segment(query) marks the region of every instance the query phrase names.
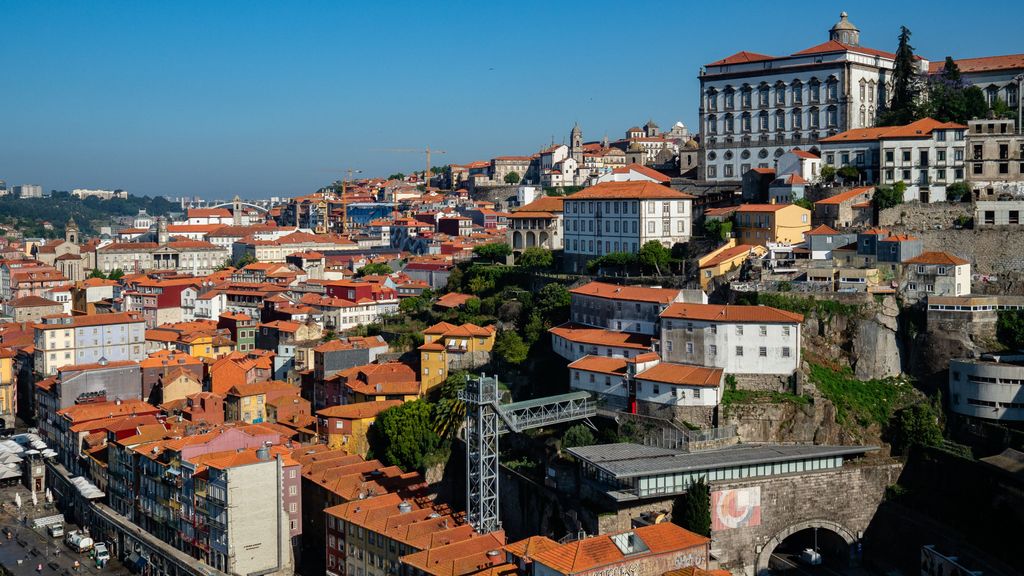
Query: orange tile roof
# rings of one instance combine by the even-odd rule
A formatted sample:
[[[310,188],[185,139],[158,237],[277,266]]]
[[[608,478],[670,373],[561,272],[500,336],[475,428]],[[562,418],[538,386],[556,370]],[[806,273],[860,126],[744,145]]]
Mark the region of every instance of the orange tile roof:
[[[71,317],[70,323],[64,324],[59,323],[55,324],[44,324],[40,323],[34,324],[36,328],[41,330],[60,329],[65,329],[127,323],[144,323],[145,321],[141,314],[137,312],[120,312],[118,313],[84,315]],[[64,315],[55,315],[46,318],[59,317],[68,317]]]
[[[641,181],[643,182],[633,181],[629,182],[605,182],[584,189],[565,198],[567,200],[608,199],[691,199],[695,196],[653,182]]]
[[[894,59],[895,55],[891,53],[866,47],[849,45],[833,40],[828,41],[806,49],[794,53],[793,56],[808,55],[835,52],[855,52],[865,54],[872,56],[879,56]]]
[[[453,336],[463,337],[467,336],[474,337],[488,337],[495,334],[496,330],[494,326],[481,327],[471,323],[466,323],[458,326],[442,321],[424,330],[422,334],[441,335],[442,337]]]
[[[822,224],[808,232],[805,232],[805,236],[824,235],[834,235],[840,233],[836,230],[826,225]]]
[[[452,292],[450,292],[439,297],[435,303],[435,305],[445,308],[456,308],[464,305],[468,301],[477,297],[472,295]]]
[[[958,59],[955,62],[961,73],[966,73],[990,71],[1024,69],[1024,54],[1007,55]],[[945,61],[929,62],[929,74],[935,74],[941,73],[945,67]]]
[[[587,355],[569,364],[568,368],[613,375],[622,376],[626,374],[626,369],[629,363],[626,358],[592,355]]]
[[[966,126],[955,123],[943,123],[931,118],[924,118],[903,126],[874,127],[849,130],[820,140],[821,143],[845,142],[863,142],[894,138],[928,138],[935,129],[966,129]]]
[[[680,294],[679,289],[659,288],[640,286],[627,286],[593,281],[582,286],[571,289],[569,293],[615,300],[622,300],[666,304],[673,302]]]
[[[816,159],[814,160],[820,159],[820,156],[810,152],[802,150],[798,148],[793,148],[790,152],[795,155],[801,158],[810,159]]]
[[[533,536],[508,544],[504,547],[505,551],[519,557],[528,557],[561,546],[558,542],[551,539],[545,536]]]
[[[658,171],[643,165],[635,163],[632,163],[622,167],[617,167],[613,169],[613,174],[627,174],[632,171],[640,174],[661,183],[667,183],[671,181],[670,177]]]
[[[801,323],[804,319],[803,315],[766,306],[727,305],[674,303],[659,315],[664,318],[721,322],[750,323]]]
[[[317,412],[318,416],[351,420],[374,418],[381,412],[389,408],[400,405],[404,402],[400,400],[385,400],[377,402],[366,402],[334,406],[323,409]]]
[[[608,346],[641,350],[651,349],[651,337],[649,336],[613,331],[576,324],[570,322],[548,329],[549,332],[571,342],[592,345]]]
[[[905,264],[939,265],[954,266],[970,264],[970,262],[946,252],[933,251],[929,252],[925,252],[913,258],[906,261]]]
[[[446,545],[433,547],[402,557],[402,562],[427,574],[434,576],[465,576],[478,573],[492,566],[504,564],[505,558],[503,554],[489,555],[490,551],[500,551],[505,543],[505,534],[500,530]]]
[[[700,265],[701,268],[709,268],[734,259],[736,258],[754,253],[754,246],[750,245],[737,245],[723,250],[707,261]]]
[[[817,205],[837,205],[854,199],[873,190],[874,186],[864,186],[855,188],[818,201],[813,204]]]
[[[708,66],[713,66],[748,63],[775,59],[775,57],[746,51],[742,51],[727,57],[710,63]]]
[[[688,531],[670,522],[637,528],[632,532],[646,544],[648,551],[625,555],[612,540],[613,535],[605,534],[567,543],[555,548],[537,554],[532,558],[535,562],[540,563],[562,574],[571,575],[613,565],[642,556],[655,555],[707,546],[710,539]]]
[[[555,213],[563,212],[564,197],[547,196],[543,196],[527,204],[516,208],[512,212],[511,217],[517,217],[517,212],[532,212]]]
[[[118,415],[160,412],[157,408],[141,400],[131,399],[122,401],[111,401],[87,404],[79,404],[58,411],[57,414],[65,417],[74,422],[80,422],[99,419]]]
[[[723,372],[722,368],[716,368],[664,362],[660,363],[636,375],[637,379],[646,380],[673,385],[695,386],[702,387],[717,387],[722,383]]]
[[[105,363],[89,363],[74,365],[68,365],[62,366],[58,369],[61,373],[87,371],[93,370],[133,366],[139,366],[137,362],[130,360],[122,360],[120,361],[109,361]]]

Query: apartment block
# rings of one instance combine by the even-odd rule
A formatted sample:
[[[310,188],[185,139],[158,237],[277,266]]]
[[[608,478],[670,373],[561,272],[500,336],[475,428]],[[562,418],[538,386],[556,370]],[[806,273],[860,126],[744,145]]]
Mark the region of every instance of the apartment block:
[[[48,317],[35,326],[35,370],[45,376],[54,375],[61,366],[97,363],[102,359],[109,361],[132,360],[138,362],[145,358],[145,322],[141,314],[130,312],[76,316],[64,315]]]

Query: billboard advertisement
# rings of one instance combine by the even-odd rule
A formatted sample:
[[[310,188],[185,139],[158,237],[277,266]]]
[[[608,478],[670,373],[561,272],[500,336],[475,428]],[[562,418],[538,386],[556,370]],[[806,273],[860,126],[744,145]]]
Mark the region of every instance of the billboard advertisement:
[[[736,528],[758,526],[761,522],[761,511],[760,486],[744,488],[714,491],[711,494],[712,529],[718,531]]]

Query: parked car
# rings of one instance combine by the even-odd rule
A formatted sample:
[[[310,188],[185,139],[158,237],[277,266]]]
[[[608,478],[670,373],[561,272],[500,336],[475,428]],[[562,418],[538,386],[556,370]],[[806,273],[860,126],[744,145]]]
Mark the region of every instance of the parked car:
[[[65,532],[63,524],[59,523],[54,523],[47,526],[48,534],[53,538],[60,538],[64,536]]]

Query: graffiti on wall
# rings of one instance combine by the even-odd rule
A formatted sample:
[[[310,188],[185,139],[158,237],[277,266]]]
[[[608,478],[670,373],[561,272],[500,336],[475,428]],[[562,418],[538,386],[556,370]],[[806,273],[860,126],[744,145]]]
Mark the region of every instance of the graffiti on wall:
[[[743,527],[752,527],[759,526],[761,522],[761,511],[760,486],[743,488],[713,491],[711,495],[712,507],[712,529],[717,531]]]

